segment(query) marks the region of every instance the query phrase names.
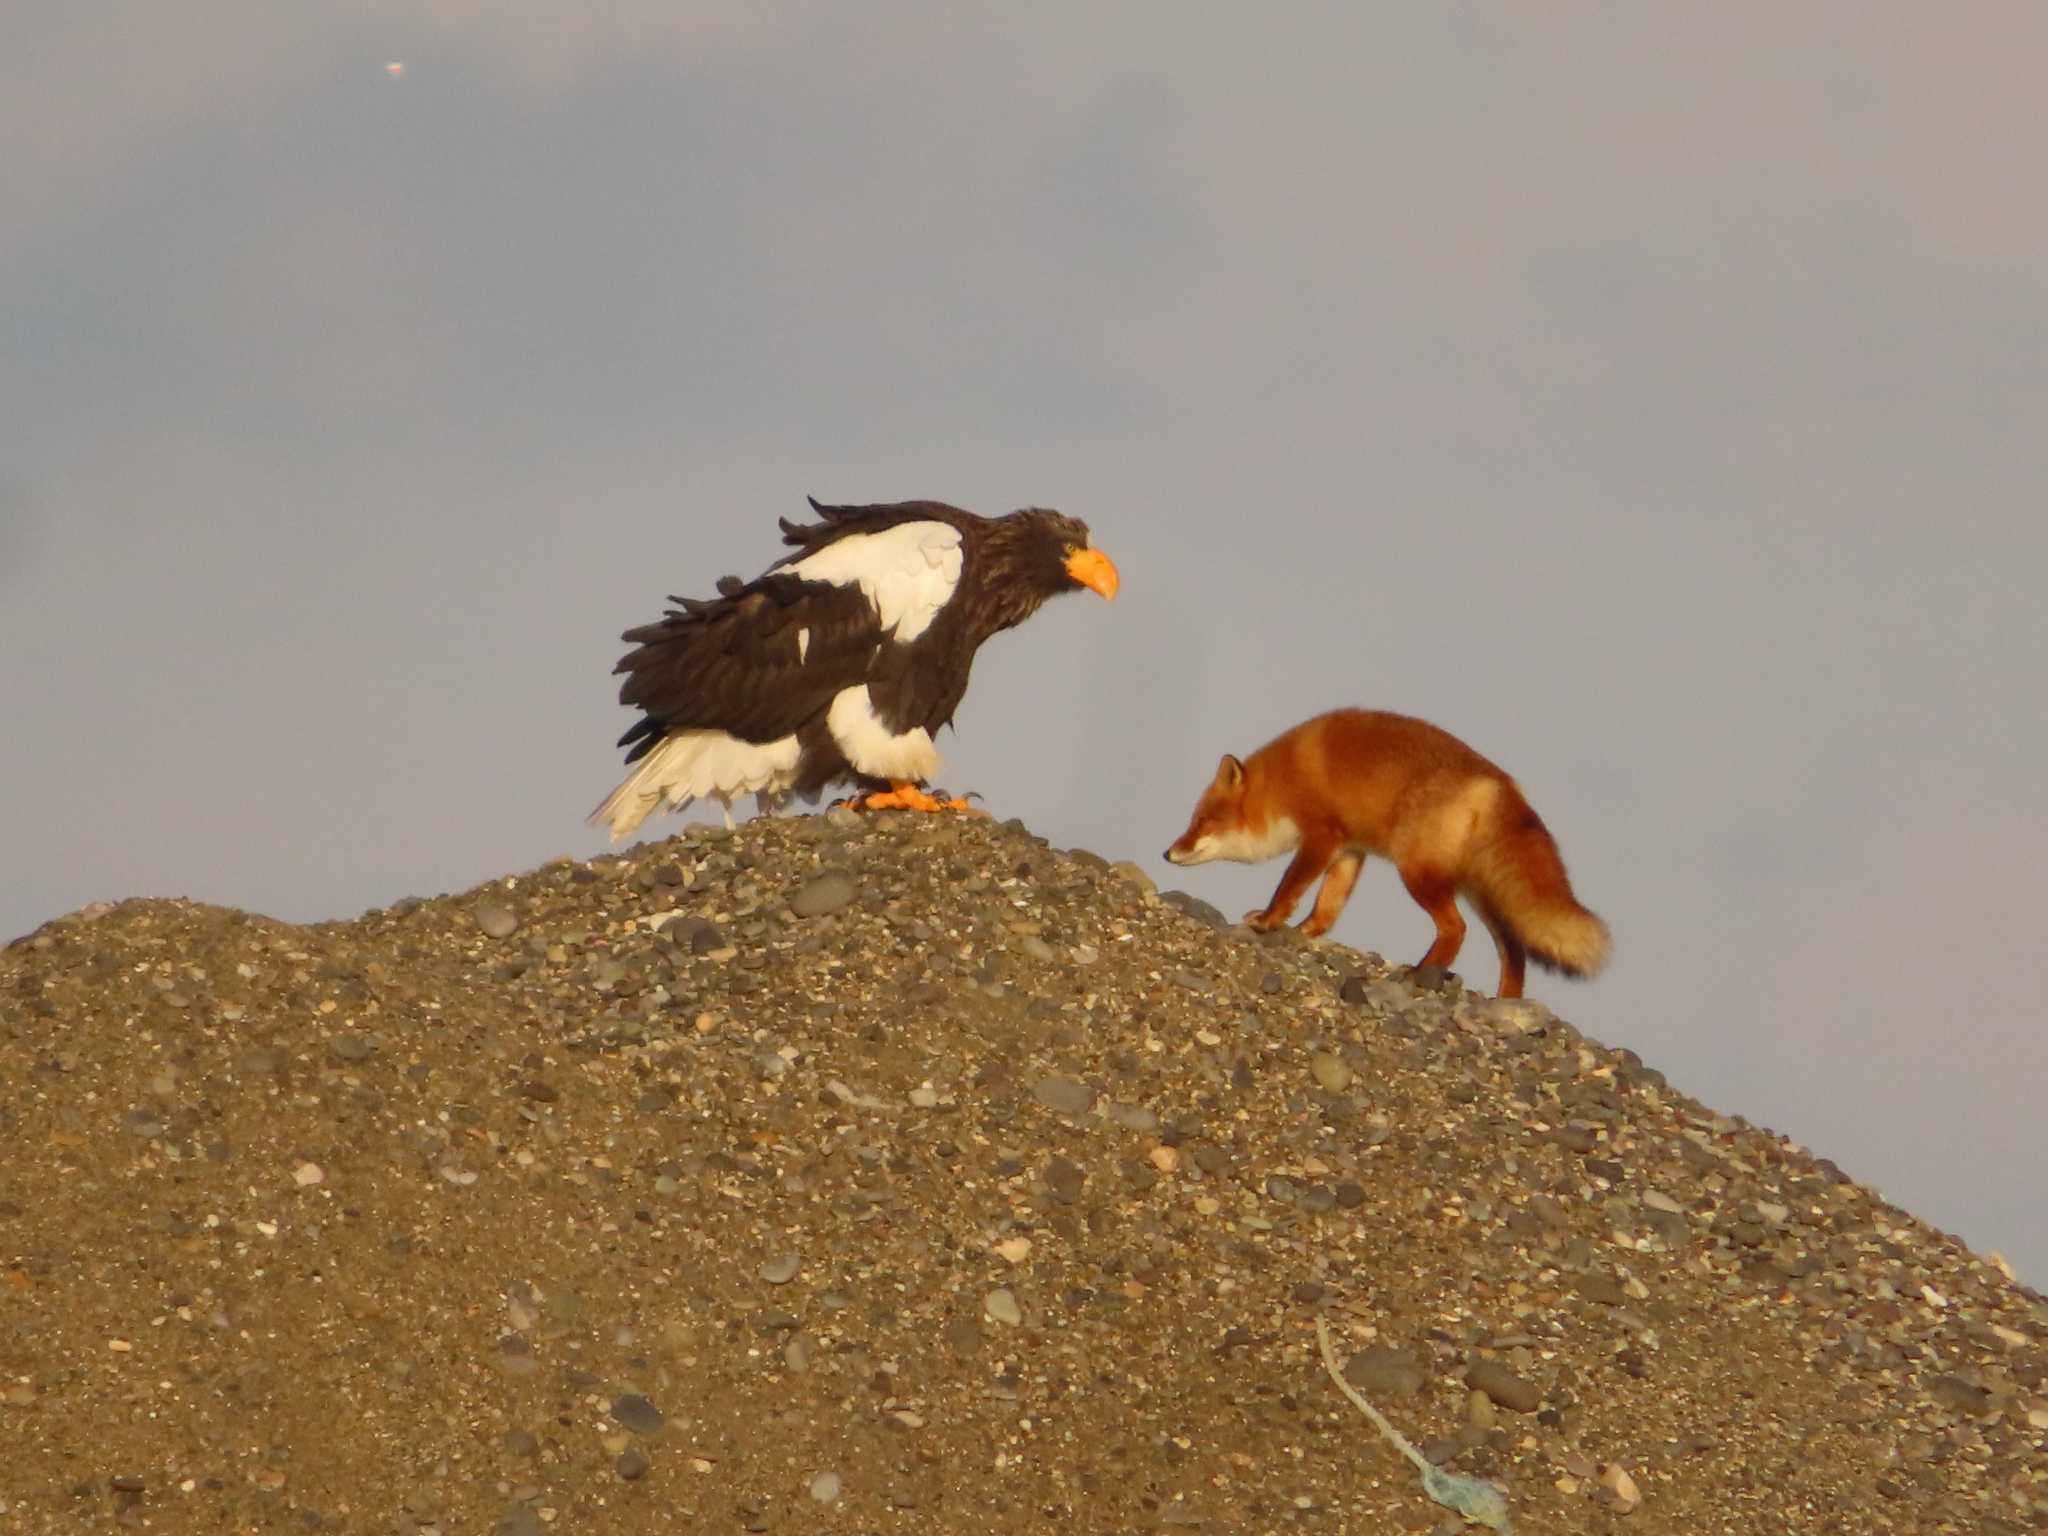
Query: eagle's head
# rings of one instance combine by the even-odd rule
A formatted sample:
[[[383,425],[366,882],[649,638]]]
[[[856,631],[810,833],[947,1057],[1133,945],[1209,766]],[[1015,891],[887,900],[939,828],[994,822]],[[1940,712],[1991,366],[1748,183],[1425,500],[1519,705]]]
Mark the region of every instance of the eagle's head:
[[[1045,597],[1084,587],[1107,599],[1115,598],[1120,582],[1119,572],[1109,557],[1093,547],[1086,523],[1049,509],[1031,508],[1010,515],[1020,525],[1017,554],[1022,578]]]

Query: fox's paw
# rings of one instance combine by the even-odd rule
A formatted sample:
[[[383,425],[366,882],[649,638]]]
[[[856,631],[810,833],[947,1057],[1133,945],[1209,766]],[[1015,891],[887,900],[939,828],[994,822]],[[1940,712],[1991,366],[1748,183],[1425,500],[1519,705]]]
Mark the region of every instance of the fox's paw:
[[[1285,917],[1273,917],[1267,909],[1260,909],[1246,914],[1241,920],[1244,925],[1260,933],[1272,932],[1285,925]]]

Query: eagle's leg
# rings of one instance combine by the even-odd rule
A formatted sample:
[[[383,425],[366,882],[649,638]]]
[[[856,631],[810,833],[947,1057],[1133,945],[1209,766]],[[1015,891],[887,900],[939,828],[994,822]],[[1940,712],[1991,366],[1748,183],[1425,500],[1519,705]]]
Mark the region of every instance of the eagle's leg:
[[[943,811],[951,811],[974,815],[987,815],[985,811],[973,806],[965,798],[953,797],[942,800],[930,794],[913,781],[891,780],[891,789],[873,793],[852,802],[857,809],[903,809],[929,813]]]

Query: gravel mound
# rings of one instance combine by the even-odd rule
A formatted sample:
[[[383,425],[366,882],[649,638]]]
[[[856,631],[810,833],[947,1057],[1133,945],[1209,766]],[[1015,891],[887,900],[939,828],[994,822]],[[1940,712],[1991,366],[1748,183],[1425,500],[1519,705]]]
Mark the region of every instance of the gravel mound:
[[[183,901],[132,901],[62,917],[0,952],[0,1525],[11,1530],[450,1532],[1451,1531],[1461,1527],[1322,1370],[1315,1322],[1325,1320],[1352,1382],[1432,1464],[1504,1487],[1519,1532],[1943,1532],[2027,1536],[2048,1526],[2048,1303],[1786,1139],[1690,1101],[1630,1053],[1589,1041],[1534,1001],[1499,1003],[1330,944],[1253,936],[1132,871],[985,820],[837,813],[712,830],[305,928]]]

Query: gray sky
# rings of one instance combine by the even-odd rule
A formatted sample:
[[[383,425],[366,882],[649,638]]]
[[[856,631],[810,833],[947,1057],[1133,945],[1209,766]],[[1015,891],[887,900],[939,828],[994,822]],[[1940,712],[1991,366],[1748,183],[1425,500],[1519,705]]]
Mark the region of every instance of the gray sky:
[[[1791,1134],[1919,1212],[2048,1282],[2042,680],[2048,531],[2048,14],[2035,4],[1720,6],[777,5],[372,3],[110,3],[26,11],[0,58],[0,784],[0,935],[101,897],[183,894],[299,919],[342,915],[602,847],[579,819],[618,780],[617,631],[776,555],[775,518],[821,499],[946,498],[988,513],[1045,503],[1087,518],[1125,575],[1118,603],[1066,598],[982,653],[945,776],[1062,844],[1128,857],[1236,913],[1265,900],[1281,868],[1169,870],[1159,859],[1217,758],[1341,702],[1408,710],[1454,729],[1519,777],[1617,941],[1613,969],[1586,987],[1533,973],[1534,993],[1714,1104]],[[1336,936],[1413,961],[1430,926],[1375,864]],[[1464,968],[1489,985],[1495,961],[1478,934]]]

